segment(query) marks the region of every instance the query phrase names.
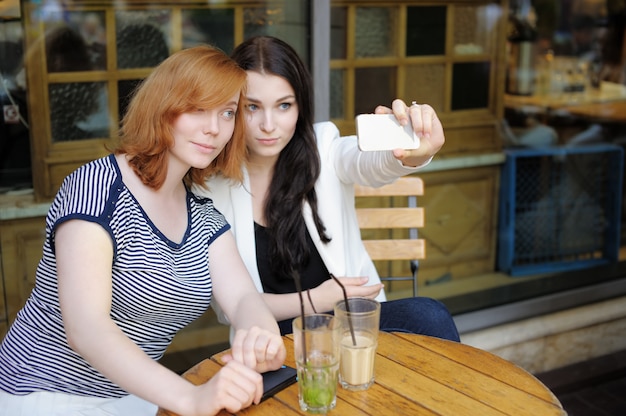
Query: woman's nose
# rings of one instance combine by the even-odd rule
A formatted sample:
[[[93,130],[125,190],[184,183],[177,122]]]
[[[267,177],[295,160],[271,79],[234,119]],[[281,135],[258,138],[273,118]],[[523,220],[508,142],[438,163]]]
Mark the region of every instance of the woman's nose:
[[[263,114],[263,118],[260,125],[261,130],[265,131],[266,132],[270,132],[274,130],[275,129],[275,125],[273,119],[273,115],[272,113],[268,111]]]
[[[208,114],[205,118],[205,119],[202,130],[205,135],[213,134],[213,135],[218,133],[219,132],[219,128],[218,117],[211,114]]]

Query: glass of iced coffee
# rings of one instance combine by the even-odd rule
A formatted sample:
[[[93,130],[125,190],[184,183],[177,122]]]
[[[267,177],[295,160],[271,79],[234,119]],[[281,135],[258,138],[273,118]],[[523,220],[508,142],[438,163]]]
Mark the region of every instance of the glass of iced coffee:
[[[374,367],[380,318],[380,303],[374,299],[362,298],[350,298],[339,302],[335,305],[334,313],[341,323],[340,352],[340,361],[339,382],[342,387],[349,390],[364,390],[370,387],[374,381]]]

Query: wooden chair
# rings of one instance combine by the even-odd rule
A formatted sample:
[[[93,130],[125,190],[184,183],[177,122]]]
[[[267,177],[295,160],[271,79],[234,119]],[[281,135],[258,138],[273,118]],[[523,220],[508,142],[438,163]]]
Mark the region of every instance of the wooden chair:
[[[422,178],[413,176],[398,178],[394,183],[377,188],[355,185],[355,191],[357,216],[362,235],[364,244],[373,261],[387,261],[388,270],[385,275],[377,264],[382,281],[412,281],[413,289],[413,296],[417,296],[417,274],[420,260],[425,258],[425,241],[418,238],[418,228],[424,227],[424,209],[417,206],[417,196],[423,195],[424,189]],[[399,276],[392,264],[400,261],[409,261],[410,276]]]

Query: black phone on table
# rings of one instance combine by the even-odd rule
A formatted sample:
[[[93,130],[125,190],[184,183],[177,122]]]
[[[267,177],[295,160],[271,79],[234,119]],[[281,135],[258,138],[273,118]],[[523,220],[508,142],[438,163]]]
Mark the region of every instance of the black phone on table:
[[[280,369],[266,372],[262,374],[264,391],[261,401],[263,401],[296,382],[297,378],[297,372],[295,368],[283,365]]]

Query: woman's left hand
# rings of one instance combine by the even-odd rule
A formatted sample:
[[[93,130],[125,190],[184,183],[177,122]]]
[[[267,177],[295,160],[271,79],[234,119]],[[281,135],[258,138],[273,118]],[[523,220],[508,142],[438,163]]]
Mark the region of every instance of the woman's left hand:
[[[280,368],[284,362],[286,355],[286,349],[283,341],[280,335],[260,328],[255,326],[249,329],[241,329],[236,331],[231,348],[231,354],[223,356],[223,361],[228,363],[231,359],[238,361],[260,373]]]
[[[442,125],[434,109],[429,104],[420,104],[414,103],[409,106],[401,99],[395,99],[392,103],[391,109],[384,106],[378,106],[375,110],[375,114],[394,114],[402,126],[410,122],[412,123],[413,130],[420,139],[420,146],[416,149],[397,149],[393,150],[393,155],[406,166],[419,166],[425,163],[439,151],[445,142],[445,137]]]

